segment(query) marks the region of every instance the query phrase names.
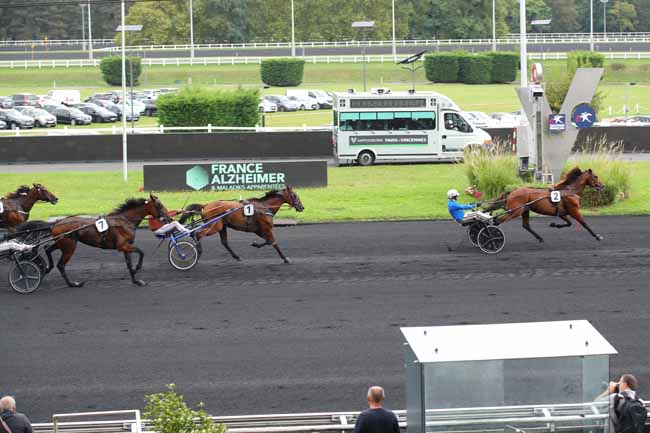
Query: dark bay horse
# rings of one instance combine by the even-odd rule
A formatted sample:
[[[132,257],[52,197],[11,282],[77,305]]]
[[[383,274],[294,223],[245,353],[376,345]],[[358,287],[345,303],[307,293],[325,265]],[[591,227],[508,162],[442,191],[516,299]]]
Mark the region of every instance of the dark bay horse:
[[[78,242],[94,247],[105,249],[113,249],[123,252],[128,269],[133,283],[142,286],[147,283],[135,278],[136,273],[141,269],[144,255],[141,249],[134,245],[135,236],[137,227],[147,215],[169,221],[166,208],[156,196],[151,193],[149,199],[139,198],[128,199],[105,217],[93,218],[73,216],[62,219],[50,226],[51,236],[61,236],[55,243],[45,250],[49,260],[48,273],[53,267],[52,251],[60,250],[62,254],[56,266],[69,287],[81,287],[83,283],[70,280],[66,272],[65,267],[74,254]],[[105,219],[108,224],[108,230],[100,232],[95,223],[101,218]],[[135,251],[139,256],[137,266],[133,267],[131,256]]]
[[[202,219],[206,221],[223,213],[230,210],[240,208],[246,204],[254,204],[254,215],[245,217],[243,209],[237,210],[196,233],[197,246],[200,252],[200,241],[203,237],[212,235],[219,232],[222,244],[235,260],[242,260],[232,249],[228,244],[227,233],[227,227],[240,231],[252,232],[263,238],[265,242],[258,243],[254,242],[252,246],[259,248],[268,245],[272,245],[285,263],[290,263],[289,259],[281,252],[273,233],[273,218],[283,204],[287,204],[298,212],[302,212],[304,207],[300,199],[289,185],[281,191],[270,191],[260,198],[253,198],[243,201],[216,201],[204,205],[198,204],[193,204],[186,207],[186,211],[200,213]],[[191,218],[191,213],[187,213],[180,218],[181,225]]]
[[[594,233],[586,223],[580,211],[580,196],[587,186],[592,187],[599,191],[604,189],[603,184],[598,180],[598,176],[590,169],[583,171],[577,166],[567,173],[561,182],[552,186],[548,189],[524,187],[502,194],[494,203],[505,203],[505,206],[499,205],[490,206],[486,210],[492,210],[503,206],[508,212],[498,217],[495,222],[501,224],[521,216],[523,228],[532,234],[540,243],[544,240],[530,226],[530,211],[543,215],[556,216],[563,220],[565,224],[550,223],[551,227],[559,228],[570,227],[573,223],[568,219],[569,215],[585,228],[593,237],[599,241],[603,239],[601,235]],[[560,191],[560,202],[556,205],[551,200],[551,190]]]
[[[32,187],[24,185],[19,187],[16,191],[8,194],[4,197],[0,197],[3,210],[0,214],[0,228],[6,228],[12,233],[17,226],[26,222],[29,218],[29,214],[36,202],[41,201],[50,203],[54,205],[58,202],[58,198],[43,185],[34,183]]]

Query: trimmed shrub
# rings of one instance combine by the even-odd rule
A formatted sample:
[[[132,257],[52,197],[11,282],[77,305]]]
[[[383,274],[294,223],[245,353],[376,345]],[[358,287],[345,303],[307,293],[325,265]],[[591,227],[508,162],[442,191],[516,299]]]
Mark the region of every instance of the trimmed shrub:
[[[570,75],[574,75],[577,68],[602,68],[604,65],[605,58],[603,54],[597,52],[583,51],[572,51],[567,54],[567,69]]]
[[[487,84],[492,82],[492,69],[493,63],[491,58],[484,54],[479,54],[475,55],[465,55],[460,58],[460,66],[462,82],[468,84]]]
[[[301,85],[303,78],[305,61],[303,59],[291,58],[278,58],[276,59],[268,59],[261,62],[260,70],[262,82],[268,85],[281,87],[296,86]]]
[[[435,53],[427,54],[424,58],[424,65],[426,77],[430,82],[448,83],[459,82],[459,62],[460,52],[451,52],[449,53]]]
[[[162,95],[157,99],[157,107],[158,123],[167,126],[205,126],[209,125],[216,126],[251,127],[258,123],[259,115],[258,109],[259,99],[259,91],[250,89],[240,89],[229,91],[210,91],[202,89],[184,88],[181,92]]]
[[[509,83],[515,81],[517,76],[517,72],[519,67],[519,54],[512,52],[491,52],[486,54],[492,61],[492,82],[497,83]]]
[[[122,60],[120,56],[113,56],[102,58],[100,64],[100,71],[105,82],[110,85],[116,86],[122,84]],[[141,58],[139,57],[128,57],[125,59],[126,63],[126,82],[129,86],[131,82],[131,68],[133,73],[133,85],[138,85],[140,76],[142,71]]]

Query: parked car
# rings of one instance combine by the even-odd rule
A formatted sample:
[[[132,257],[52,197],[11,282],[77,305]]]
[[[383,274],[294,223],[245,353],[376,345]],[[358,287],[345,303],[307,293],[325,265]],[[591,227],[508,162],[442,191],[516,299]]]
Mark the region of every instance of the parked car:
[[[90,116],[92,122],[102,123],[111,122],[115,122],[117,119],[117,115],[114,113],[98,105],[91,103],[83,103],[75,105],[75,109],[76,108],[85,114]]]
[[[489,116],[485,113],[477,111],[471,111],[469,112],[462,112],[463,117],[467,120],[473,125],[479,128],[487,128],[498,127],[498,122],[494,119]]]
[[[58,124],[55,116],[43,109],[29,106],[19,106],[15,109],[25,115],[33,118],[35,123],[34,124],[35,127],[54,127]]]
[[[289,99],[298,103],[300,110],[317,110],[319,106],[314,98],[297,96],[288,96]]]
[[[104,108],[116,114],[118,121],[122,120],[122,108],[121,104],[116,104],[109,100],[103,99],[95,99],[90,101],[91,102]],[[127,109],[126,118],[127,121],[131,121],[131,115],[130,110]],[[133,121],[139,121],[140,115],[136,112]]]
[[[143,114],[146,108],[146,105],[141,100],[135,99],[130,99],[128,100],[127,101],[127,109],[130,113],[131,109],[130,106],[133,105],[133,109],[134,113],[141,115]]]
[[[324,109],[325,108],[332,108],[333,100],[332,96],[324,91],[315,89],[287,89],[286,94],[288,96],[295,96],[301,99],[307,99],[311,98],[318,104],[318,108]]]
[[[0,112],[0,118],[6,125],[5,127],[8,129],[14,129],[18,128],[23,129],[29,129],[33,128],[34,124],[34,119],[21,113],[15,109],[2,109]]]
[[[57,109],[62,108],[66,108],[66,106],[62,104],[56,103],[45,103],[47,104],[43,104],[41,108],[51,114]]]
[[[160,94],[164,94],[169,93],[178,92],[179,89],[177,88],[161,88],[157,90],[159,90]]]
[[[144,99],[140,101],[143,102],[145,106],[144,114],[148,116],[155,116],[157,113],[157,103],[155,99]]]
[[[65,105],[70,106],[77,104],[81,102],[80,91],[78,90],[61,90],[56,89],[48,91],[47,97],[54,101]]]
[[[34,94],[12,94],[11,97],[13,101],[14,106],[32,106],[37,107],[39,104],[39,97]]]
[[[70,107],[60,108],[54,110],[53,115],[56,116],[58,122],[61,123],[73,125],[89,125],[92,121],[92,117],[84,113],[78,109]]]
[[[5,129],[7,128],[7,124],[4,121],[0,120],[0,129]]]
[[[260,98],[260,103],[258,104],[258,108],[260,112],[276,112],[278,109],[277,105],[263,98]]]
[[[520,122],[520,116],[516,115],[517,114],[509,113],[498,112],[490,114],[490,116],[495,122],[494,127],[501,128],[510,128],[517,127]]]
[[[151,99],[156,99],[161,93],[160,89],[146,89],[141,91],[142,94]]]
[[[300,109],[300,104],[296,101],[292,100],[285,96],[279,95],[268,95],[263,97],[263,99],[268,101],[276,105],[278,111],[282,112],[289,111],[296,111]]]
[[[120,94],[116,92],[101,92],[99,93],[95,93],[90,96],[91,97],[86,98],[85,102],[92,102],[92,100],[100,99],[105,100],[107,100],[111,101],[115,103],[119,102],[120,98]]]
[[[0,108],[2,109],[6,109],[13,108],[14,105],[13,102],[12,98],[4,96],[0,96]]]

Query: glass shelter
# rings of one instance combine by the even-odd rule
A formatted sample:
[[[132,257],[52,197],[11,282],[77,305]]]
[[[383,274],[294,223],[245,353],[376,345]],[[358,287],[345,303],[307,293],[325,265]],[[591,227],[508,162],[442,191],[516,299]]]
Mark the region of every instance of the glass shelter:
[[[450,431],[471,431],[508,433],[508,429],[519,433],[567,431],[602,433],[607,415],[607,399],[604,393],[609,380],[609,355],[618,353],[587,320],[564,321],[454,326],[415,327],[401,328],[405,341],[405,361],[407,381],[407,415],[408,433],[424,433]]]

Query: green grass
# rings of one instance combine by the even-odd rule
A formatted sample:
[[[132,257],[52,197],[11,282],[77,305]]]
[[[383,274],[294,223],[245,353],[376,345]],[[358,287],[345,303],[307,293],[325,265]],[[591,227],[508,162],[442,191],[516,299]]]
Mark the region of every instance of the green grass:
[[[359,167],[334,167],[328,169],[329,187],[320,189],[298,189],[306,211],[300,214],[287,210],[282,210],[279,216],[295,218],[301,222],[430,219],[448,219],[445,192],[451,187],[462,191],[468,184],[462,164],[420,164],[414,165]],[[56,206],[40,203],[35,206],[30,218],[39,219],[60,215],[85,214],[97,215],[108,212],[127,197],[146,195],[139,191],[143,183],[142,171],[131,171],[129,183],[123,183],[120,172],[79,172],[0,174],[0,191],[4,193],[14,189],[21,184],[43,183],[61,199]],[[630,162],[632,177],[630,197],[612,206],[586,212],[590,214],[615,215],[634,214],[650,214],[650,162]],[[168,209],[176,209],[187,203],[202,203],[219,199],[236,199],[257,196],[261,192],[247,191],[229,191],[225,192],[162,192],[158,194]],[[472,199],[463,197],[467,202]]]
[[[261,88],[258,65],[167,66],[145,67],[138,89],[161,87],[181,87],[191,79],[192,84],[215,88],[229,88],[240,86]],[[79,89],[83,99],[95,92],[104,91],[111,88],[104,83],[97,68],[76,68],[56,68],[0,69],[0,94],[23,92],[43,94],[54,87]],[[650,72],[642,70],[643,65],[650,65],[650,60],[606,61],[606,71],[600,88],[605,94],[604,108],[599,117],[621,116],[623,112],[627,82],[637,82],[636,86],[628,87],[630,103],[633,108],[638,104],[641,113],[650,114]],[[423,69],[416,72],[417,89],[424,91],[438,91],[451,97],[463,110],[470,111],[474,110],[487,112],[520,110],[520,106],[515,93],[516,83],[500,85],[431,84],[426,82]],[[306,64],[303,88],[317,88],[330,91],[343,91],[349,88],[362,89],[361,64]],[[406,90],[410,88],[410,72],[389,63],[370,63],[367,68],[368,87],[388,87],[394,90]],[[317,126],[331,123],[331,113],[328,109],[315,112],[306,112],[270,114],[267,118],[267,126]],[[546,80],[555,80],[566,73],[566,61],[544,61]],[[262,89],[262,94],[285,94],[285,88]],[[613,71],[610,63],[622,63],[626,65],[624,71]]]

